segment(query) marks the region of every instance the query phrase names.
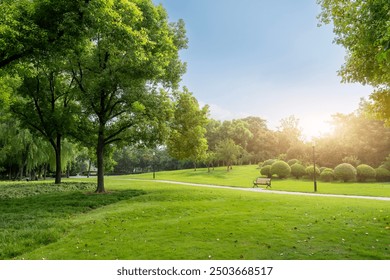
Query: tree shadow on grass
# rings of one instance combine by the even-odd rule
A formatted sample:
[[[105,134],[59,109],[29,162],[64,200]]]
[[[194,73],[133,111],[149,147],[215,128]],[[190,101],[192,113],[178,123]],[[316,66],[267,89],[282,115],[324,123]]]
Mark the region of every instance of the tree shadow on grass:
[[[71,227],[71,218],[80,214],[88,212],[92,210],[145,194],[143,190],[131,190],[115,191],[103,194],[88,193],[84,191],[72,191],[63,192],[47,193],[17,198],[0,198],[0,259],[12,259],[47,244],[54,242],[66,234]]]

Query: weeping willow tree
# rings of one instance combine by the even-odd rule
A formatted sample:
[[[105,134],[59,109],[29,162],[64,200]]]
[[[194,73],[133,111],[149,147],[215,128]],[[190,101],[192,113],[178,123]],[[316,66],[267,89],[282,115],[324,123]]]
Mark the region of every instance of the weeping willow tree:
[[[16,165],[18,170],[16,177],[22,178],[26,176],[33,177],[31,172],[35,173],[37,169],[49,161],[49,149],[48,143],[41,138],[34,137],[29,130],[21,128],[11,119],[0,124],[0,152],[1,156],[0,160],[4,166],[3,169],[8,169],[10,180],[12,177],[12,167]]]
[[[69,171],[73,162],[78,155],[79,154],[78,150],[78,146],[67,139],[64,139],[61,143],[61,174],[62,174],[66,173],[68,178],[69,174]],[[50,149],[50,144],[48,148],[49,154],[49,161],[48,161],[50,169],[55,170],[56,166],[56,155],[53,149]]]

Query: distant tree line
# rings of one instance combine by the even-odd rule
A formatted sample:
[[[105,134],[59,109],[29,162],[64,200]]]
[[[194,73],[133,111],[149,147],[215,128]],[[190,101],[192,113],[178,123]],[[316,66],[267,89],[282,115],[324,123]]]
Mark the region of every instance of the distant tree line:
[[[220,166],[226,166],[228,171],[232,165],[254,164],[267,165],[269,159],[296,163],[298,162],[304,166],[306,175],[306,168],[313,164],[313,143],[304,141],[299,125],[299,120],[293,116],[280,120],[280,126],[275,130],[268,128],[266,120],[256,117],[250,117],[228,121],[218,121],[211,118],[205,126],[206,130],[204,136],[207,141],[207,150],[203,153],[203,157],[199,162],[199,166],[205,167]],[[364,164],[377,168],[383,165],[390,154],[390,128],[385,126],[383,121],[368,119],[364,113],[364,101],[360,109],[354,113],[348,114],[337,114],[332,117],[334,132],[314,139],[317,166],[333,169],[341,163],[349,163],[355,167]],[[156,170],[169,170],[193,167],[193,162],[189,157],[184,160],[178,160],[171,156],[166,146],[162,146],[156,150],[139,150],[129,147],[125,147],[121,150],[116,151],[113,158],[117,163],[113,170],[116,173],[130,173],[134,171],[151,171],[153,166]]]
[[[126,174],[200,167],[209,167],[209,171],[216,166],[226,166],[228,172],[233,165],[258,164],[265,168],[264,175],[269,175],[266,170],[276,160],[288,162],[292,169],[289,175],[299,178],[301,173],[306,176],[313,162],[313,143],[304,141],[299,125],[299,121],[294,115],[281,120],[277,130],[268,129],[266,120],[256,117],[250,117],[228,121],[220,121],[207,118],[207,106],[201,109],[193,95],[186,90],[177,101],[175,126],[169,128],[171,140],[153,147],[146,147],[139,145],[110,146],[106,154],[105,169],[108,174]],[[389,170],[388,162],[390,151],[390,128],[385,126],[383,122],[367,118],[364,112],[364,102],[360,109],[351,114],[337,114],[332,117],[334,130],[333,132],[315,139],[316,167],[332,169],[342,163],[348,163],[355,167],[366,165],[375,168],[383,167]],[[8,118],[0,122],[1,173],[3,178],[18,179],[22,177],[35,178],[44,178],[55,165],[55,156],[45,140],[38,137],[34,137],[29,130],[21,128],[12,119]],[[63,142],[62,175],[83,175],[96,174],[96,156],[93,150],[86,148],[79,144],[67,140]],[[177,131],[182,127],[181,137],[171,131]],[[189,128],[199,126],[196,134]],[[183,97],[191,106],[182,104]]]

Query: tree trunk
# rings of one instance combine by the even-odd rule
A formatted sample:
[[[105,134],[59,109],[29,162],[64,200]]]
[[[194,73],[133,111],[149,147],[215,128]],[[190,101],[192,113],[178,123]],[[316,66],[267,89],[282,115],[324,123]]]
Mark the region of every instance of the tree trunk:
[[[23,163],[20,167],[20,175],[19,180],[21,181],[23,178],[24,171],[24,167]]]
[[[87,178],[91,177],[90,176],[91,169],[92,161],[93,160],[89,159],[88,163]]]
[[[56,163],[56,169],[55,180],[55,184],[61,184],[62,167],[61,164],[61,135],[59,134],[57,134],[55,149]]]
[[[43,174],[43,179],[46,180],[46,178],[47,166],[45,162],[43,169],[44,167]]]
[[[98,139],[97,152],[96,150],[97,160],[97,187],[96,192],[99,193],[103,193],[105,192],[104,181],[104,131],[102,127],[100,127],[99,132]]]

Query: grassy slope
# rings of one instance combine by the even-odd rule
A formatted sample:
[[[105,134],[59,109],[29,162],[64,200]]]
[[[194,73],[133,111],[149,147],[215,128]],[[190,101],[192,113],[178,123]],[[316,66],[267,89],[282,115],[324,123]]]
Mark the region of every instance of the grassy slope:
[[[260,175],[259,171],[254,164],[253,166],[236,166],[229,172],[227,172],[225,167],[217,168],[208,174],[207,169],[189,170],[184,170],[164,172],[156,172],[156,179],[177,181],[199,183],[211,184],[241,187],[252,187],[253,180]],[[329,183],[318,181],[318,193],[360,195],[390,197],[390,182],[385,183],[381,182],[352,183],[335,182]],[[300,180],[290,179],[280,180],[276,178],[272,178],[272,189],[277,190],[308,192],[313,192],[313,182],[310,180]],[[152,173],[146,173],[148,174],[142,174],[125,176],[122,178],[129,178],[152,179]]]
[[[289,196],[216,189],[212,189],[134,181],[127,181],[117,177],[107,178],[107,187],[120,197],[120,193],[132,190],[141,195],[130,195],[121,201],[108,203],[104,207],[86,212],[74,213],[72,217],[60,222],[65,228],[54,242],[18,256],[18,258],[35,259],[221,259],[390,259],[389,235],[390,231],[390,209],[388,201],[372,201],[353,199]],[[177,179],[183,180],[191,175],[178,175]],[[62,198],[49,197],[45,203]],[[78,198],[73,202],[77,205]],[[248,176],[251,181],[254,176]]]

